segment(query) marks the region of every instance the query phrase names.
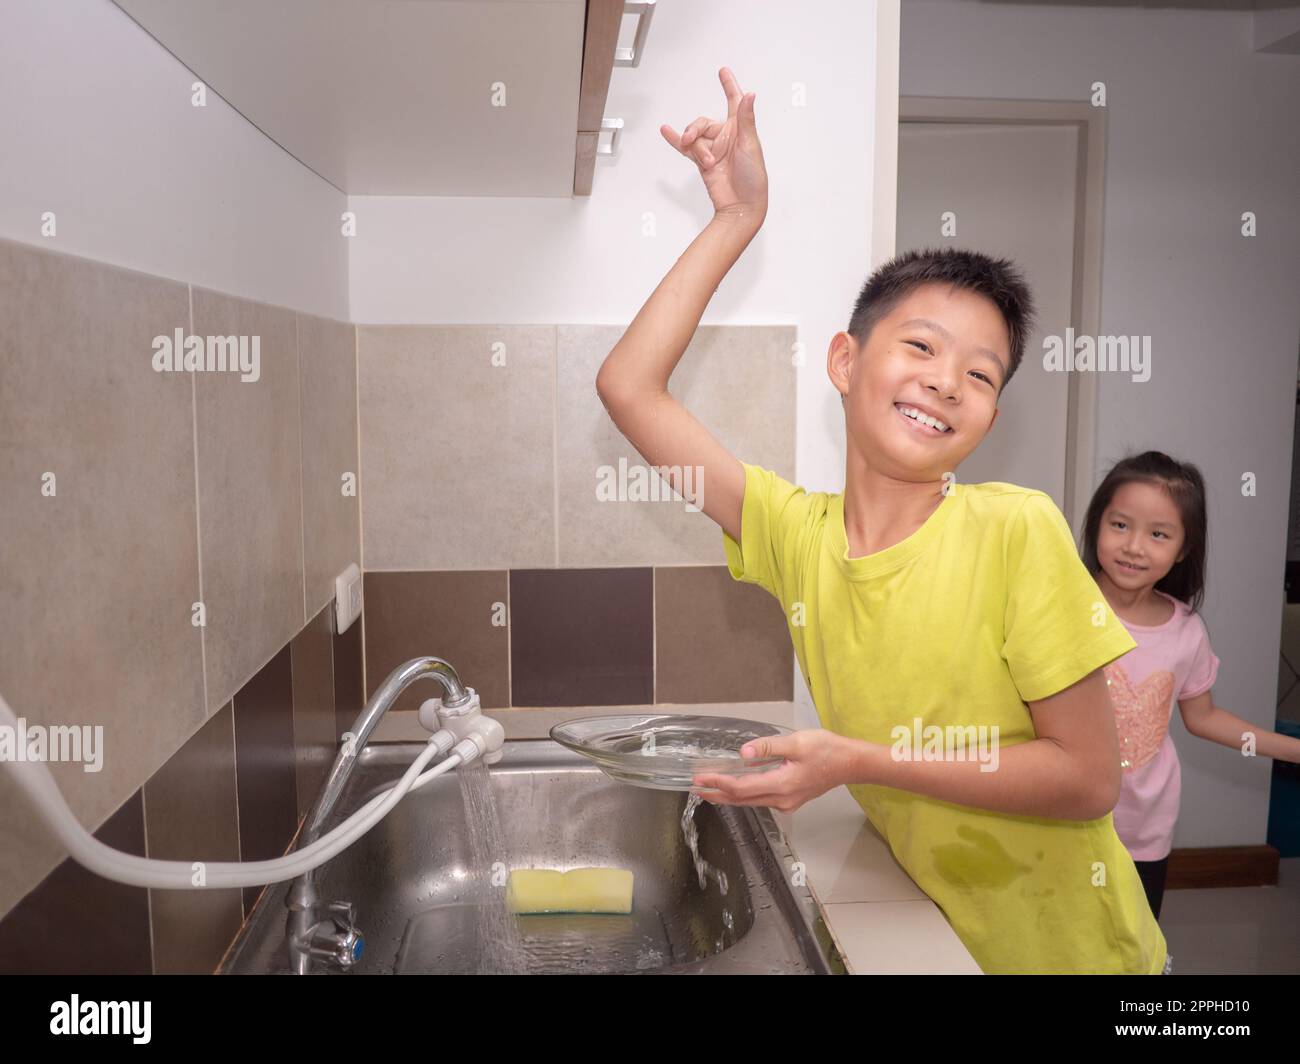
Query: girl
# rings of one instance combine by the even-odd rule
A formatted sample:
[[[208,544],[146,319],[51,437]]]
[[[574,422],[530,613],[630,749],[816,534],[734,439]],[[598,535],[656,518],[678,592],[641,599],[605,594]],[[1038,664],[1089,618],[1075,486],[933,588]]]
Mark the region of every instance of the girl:
[[[1194,465],[1181,463],[1160,452],[1150,451],[1117,462],[1093,495],[1086,517],[1083,560],[1112,608],[1139,646],[1103,668],[1117,719],[1123,775],[1121,795],[1112,815],[1115,829],[1134,860],[1154,914],[1158,919],[1180,795],[1180,766],[1168,728],[1175,696],[1189,733],[1242,752],[1300,762],[1300,741],[1259,727],[1213,704],[1211,689],[1219,665],[1198,612],[1203,597],[1207,534],[1204,478]]]

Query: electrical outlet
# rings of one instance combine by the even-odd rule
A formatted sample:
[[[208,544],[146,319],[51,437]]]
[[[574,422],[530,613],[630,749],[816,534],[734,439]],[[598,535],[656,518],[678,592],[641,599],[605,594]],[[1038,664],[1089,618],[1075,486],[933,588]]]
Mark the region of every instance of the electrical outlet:
[[[336,631],[341,633],[347,630],[361,614],[363,605],[361,573],[357,565],[353,562],[335,579]]]

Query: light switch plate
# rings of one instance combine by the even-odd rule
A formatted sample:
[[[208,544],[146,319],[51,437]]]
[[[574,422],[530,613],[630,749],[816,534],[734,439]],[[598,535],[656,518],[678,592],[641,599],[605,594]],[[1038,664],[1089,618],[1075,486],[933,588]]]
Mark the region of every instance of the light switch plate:
[[[347,630],[361,614],[363,605],[361,573],[357,564],[351,563],[335,580],[336,630],[340,634]]]

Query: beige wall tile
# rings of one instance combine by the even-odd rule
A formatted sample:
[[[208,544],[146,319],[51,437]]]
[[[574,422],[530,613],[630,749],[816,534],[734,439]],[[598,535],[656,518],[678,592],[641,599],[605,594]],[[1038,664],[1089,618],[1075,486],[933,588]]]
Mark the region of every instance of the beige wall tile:
[[[360,326],[358,336],[364,562],[367,571],[554,566],[553,422],[555,326]],[[504,345],[505,365],[492,364],[496,344]]]
[[[204,719],[200,631],[190,624],[190,606],[199,596],[190,377],[152,370],[153,338],[189,326],[185,286],[20,244],[0,240],[0,617],[0,692],[29,724],[103,725],[103,770],[85,773],[81,764],[55,762],[49,766],[74,812],[93,831],[188,737]],[[65,856],[6,774],[0,771],[0,913],[6,912]],[[56,496],[41,497],[42,473],[56,474]]]
[[[244,382],[237,373],[200,372],[195,374],[201,560],[207,619],[205,642],[208,707],[215,712],[305,624],[299,380],[295,314],[285,310],[197,288],[193,289],[193,333],[204,336],[260,336],[260,378]]]
[[[557,416],[559,564],[565,567],[623,565],[716,564],[724,558],[720,528],[702,512],[687,511],[685,501],[673,497],[666,483],[660,485],[661,501],[601,501],[597,496],[598,470],[607,466],[617,480],[621,458],[629,471],[648,464],[619,431],[596,394],[595,381],[602,362],[625,332],[625,326],[564,325],[557,327]],[[790,364],[796,327],[784,326],[700,326],[670,379],[670,391],[738,458],[792,477],[794,462],[795,368]]]
[[[360,517],[359,494],[343,495],[343,474],[354,474],[354,485],[358,485],[357,416],[355,326],[301,314],[297,316],[302,428],[303,532],[307,615],[312,617],[334,597],[334,579],[352,562],[360,564]]]

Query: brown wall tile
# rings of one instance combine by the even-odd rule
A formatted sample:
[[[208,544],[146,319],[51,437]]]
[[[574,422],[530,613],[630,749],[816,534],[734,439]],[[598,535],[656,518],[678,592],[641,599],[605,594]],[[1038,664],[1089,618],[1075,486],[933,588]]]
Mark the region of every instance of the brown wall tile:
[[[105,880],[68,857],[0,921],[0,974],[135,975],[152,973],[148,889]],[[146,856],[142,793],[138,790],[93,835],[105,845],[139,856]]]
[[[301,816],[305,816],[321,787],[337,752],[332,657],[332,605],[321,610],[291,643],[294,742],[296,753],[296,782],[298,809]]]
[[[511,664],[511,704],[519,706],[569,706],[650,703],[653,697],[652,652],[652,571],[648,568],[510,570]]]
[[[287,644],[233,697],[233,709],[239,812],[240,860],[247,861],[269,859],[284,855],[301,819],[297,810],[296,761],[294,742],[291,655]],[[247,915],[261,892],[261,887],[244,888],[244,910]]]
[[[144,786],[145,825],[150,857],[158,859],[215,862],[239,861],[238,810],[232,705],[227,704],[209,719]],[[162,890],[150,888],[154,967],[158,974],[207,974],[213,971],[242,924],[242,892],[237,888]]]
[[[345,731],[351,728],[364,706],[365,696],[363,673],[363,617],[354,622],[346,632],[332,636],[336,739],[341,739]]]
[[[413,658],[432,654],[451,663],[464,684],[476,688],[483,709],[508,707],[507,662],[507,579],[504,570],[462,570],[435,572],[367,572],[365,578],[366,693],[370,696],[396,667]],[[432,681],[419,681],[407,689],[394,705],[397,710],[416,710],[424,700],[441,695],[441,687]]]
[[[683,703],[755,701],[790,701],[793,697],[793,649],[782,606],[762,589],[733,581],[725,565],[655,568],[656,703]]]

